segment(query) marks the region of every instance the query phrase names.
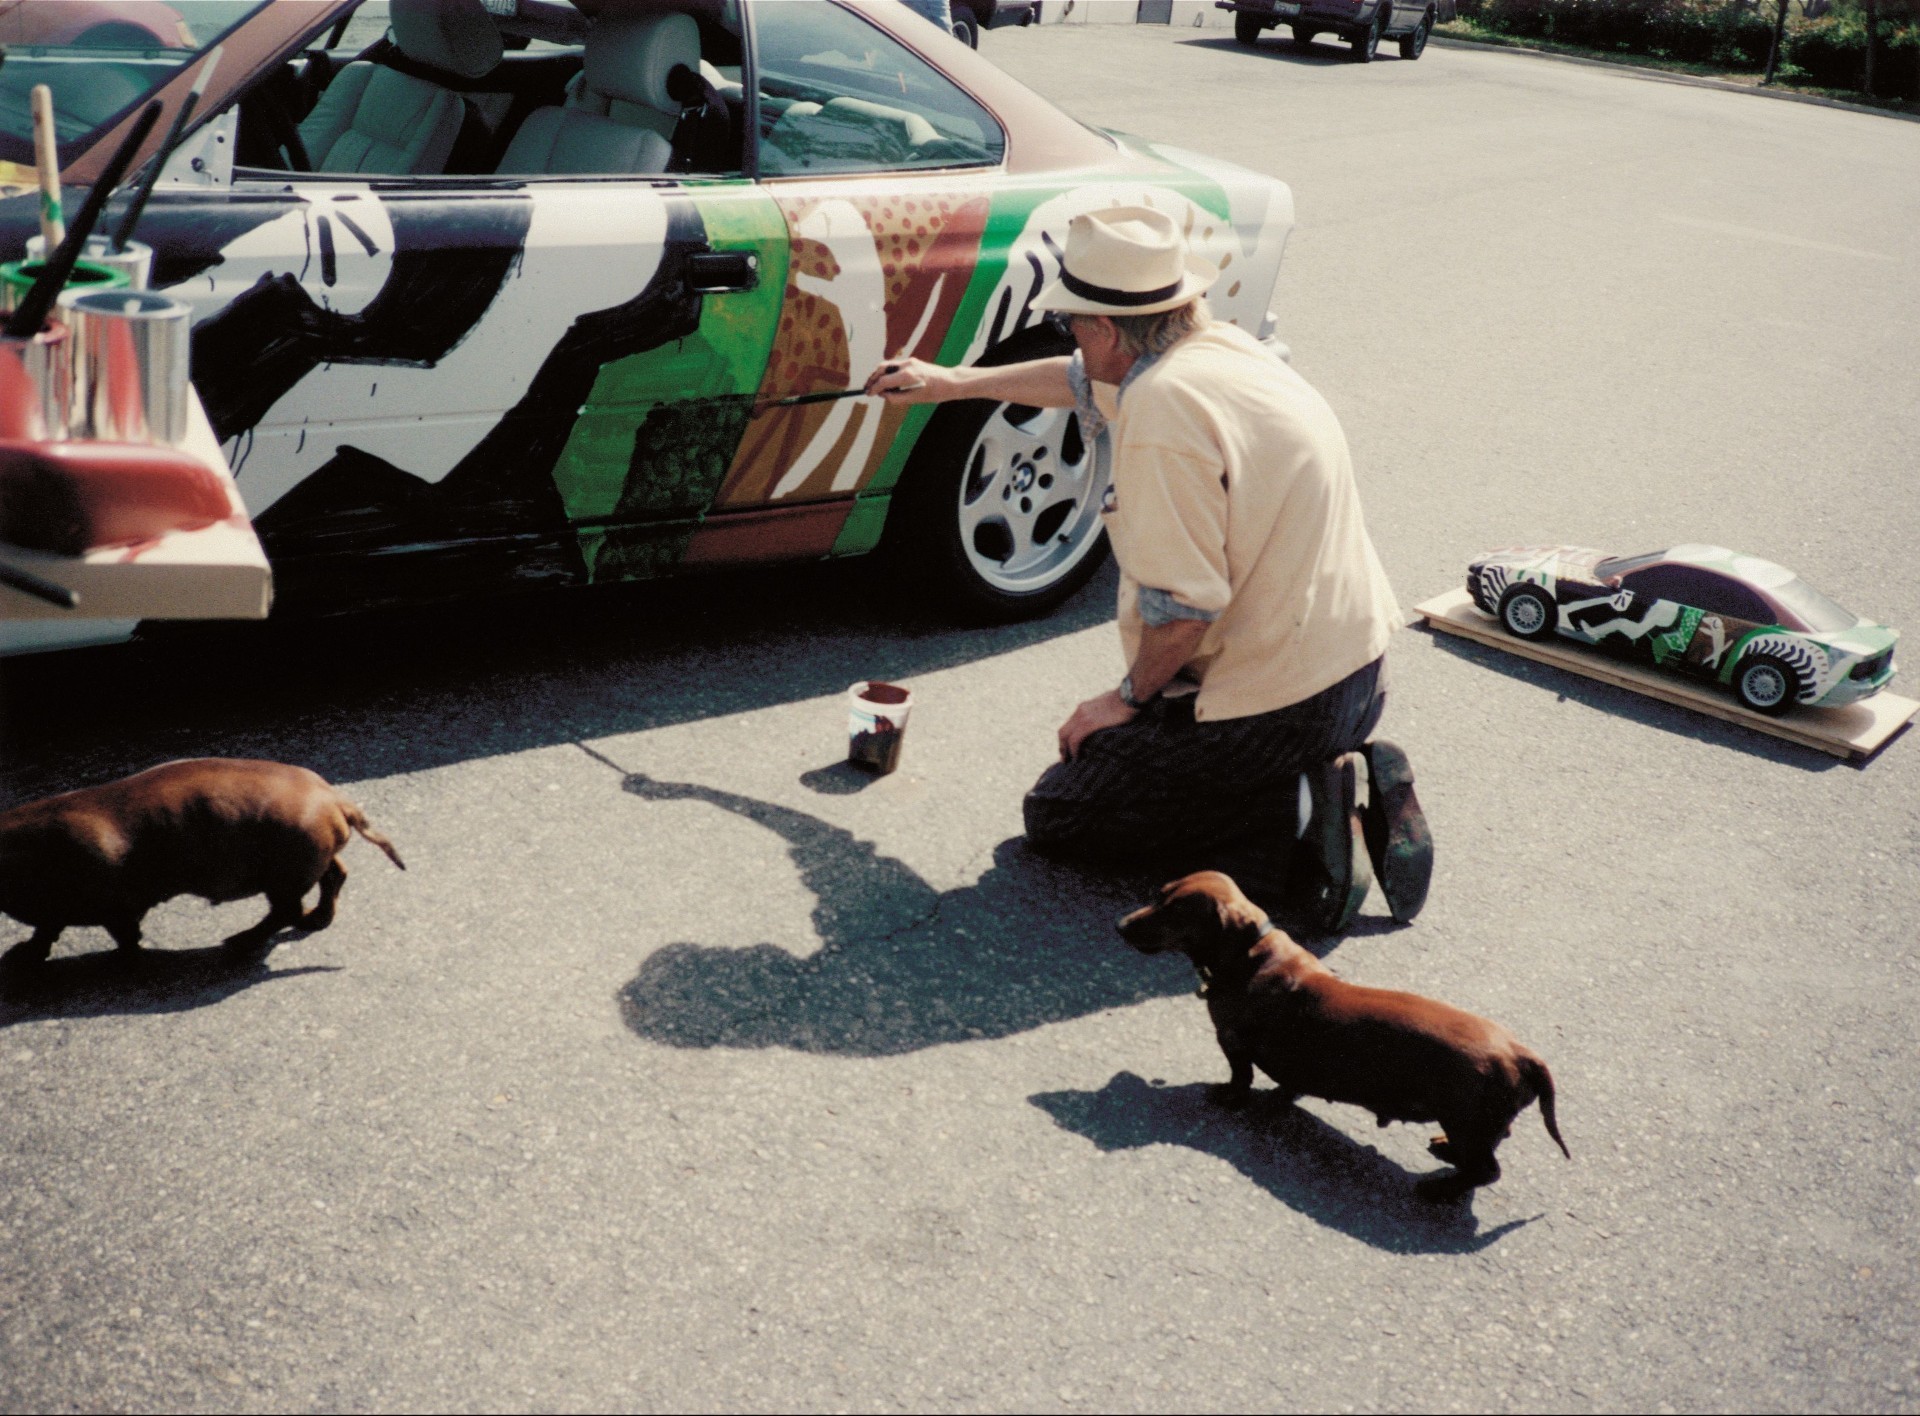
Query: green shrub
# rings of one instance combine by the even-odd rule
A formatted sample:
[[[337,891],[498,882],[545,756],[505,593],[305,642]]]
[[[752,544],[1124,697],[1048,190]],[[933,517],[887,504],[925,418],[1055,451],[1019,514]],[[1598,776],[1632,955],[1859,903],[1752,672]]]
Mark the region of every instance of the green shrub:
[[[1832,12],[1818,20],[1790,25],[1783,57],[1813,85],[1834,88],[1860,88],[1864,76],[1867,34],[1863,16],[1855,9]],[[1874,86],[1879,96],[1920,98],[1920,26],[1906,24],[1897,29],[1883,21],[1881,28],[1882,43]]]

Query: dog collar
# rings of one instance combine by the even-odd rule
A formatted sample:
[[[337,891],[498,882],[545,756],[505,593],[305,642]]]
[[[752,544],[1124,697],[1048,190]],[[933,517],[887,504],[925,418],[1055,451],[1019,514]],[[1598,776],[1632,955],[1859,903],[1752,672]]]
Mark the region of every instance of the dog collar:
[[[1209,998],[1213,980],[1211,970],[1195,962],[1194,966],[1200,982],[1195,995],[1202,1000]],[[1261,921],[1260,934],[1256,937],[1256,942],[1272,934],[1284,932],[1268,918]]]

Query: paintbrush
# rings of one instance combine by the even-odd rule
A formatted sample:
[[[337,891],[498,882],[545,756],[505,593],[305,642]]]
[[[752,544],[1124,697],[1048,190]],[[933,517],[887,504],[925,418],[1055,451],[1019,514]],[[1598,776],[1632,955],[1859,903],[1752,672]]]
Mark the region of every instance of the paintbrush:
[[[40,226],[45,250],[50,253],[60,245],[65,236],[57,143],[52,96],[49,85],[39,84],[32,87],[30,94],[36,164],[40,190]]]
[[[192,86],[182,102],[166,136],[138,186],[110,241],[110,248],[114,253],[124,252],[160,174],[183,135],[186,125],[206,90],[221,56],[222,46],[216,45],[208,53]]]
[[[883,395],[868,395],[864,387],[820,392],[798,395],[768,401],[755,405],[755,414],[774,408],[797,406],[832,401],[850,397],[863,396],[879,397]],[[924,388],[924,383],[916,382],[888,392],[909,392]],[[881,372],[888,373],[898,372],[902,365],[890,362]]]
[[[29,338],[39,332],[69,276],[110,193],[120,181],[132,157],[152,131],[163,105],[155,99],[143,110],[96,180],[65,239],[49,253],[36,279],[1,331],[8,337]]]
[[[38,575],[0,562],[0,584],[61,608],[70,610],[78,608],[81,598],[68,588]]]

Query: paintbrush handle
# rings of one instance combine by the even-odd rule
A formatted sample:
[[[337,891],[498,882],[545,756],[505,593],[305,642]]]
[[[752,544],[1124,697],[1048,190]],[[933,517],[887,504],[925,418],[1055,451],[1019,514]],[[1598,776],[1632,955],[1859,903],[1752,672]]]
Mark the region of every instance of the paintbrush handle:
[[[0,584],[61,608],[72,610],[78,608],[81,599],[74,591],[43,577],[0,562]]]
[[[30,90],[36,161],[41,197],[40,218],[41,232],[46,252],[50,254],[64,241],[65,229],[62,207],[57,140],[51,89],[46,84],[38,84]]]
[[[221,56],[222,46],[216,45],[207,55],[193,84],[183,99],[167,134],[141,181],[137,186],[110,242],[110,249],[117,253],[125,250],[160,174],[179,142],[189,121],[209,83]]]

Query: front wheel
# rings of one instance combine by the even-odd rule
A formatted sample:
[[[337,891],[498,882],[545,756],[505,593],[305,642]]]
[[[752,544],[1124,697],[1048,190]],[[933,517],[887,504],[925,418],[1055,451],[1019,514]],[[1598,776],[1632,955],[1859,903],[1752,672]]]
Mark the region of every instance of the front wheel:
[[[1258,16],[1242,12],[1235,12],[1235,37],[1238,43],[1248,46],[1256,46],[1266,26]]]
[[[1735,696],[1743,706],[1767,716],[1779,716],[1785,713],[1795,700],[1800,688],[1798,672],[1785,659],[1773,654],[1763,652],[1751,655],[1742,663],[1734,678]]]
[[[951,24],[954,37],[975,50],[978,46],[978,23],[973,18],[956,16]]]
[[[1557,624],[1557,608],[1552,598],[1540,587],[1526,583],[1512,585],[1500,598],[1498,615],[1503,627],[1518,638],[1531,641],[1541,641],[1553,637]]]
[[[1402,59],[1411,61],[1419,59],[1425,48],[1433,26],[1433,15],[1429,10],[1414,31],[1399,40],[1399,51]]]
[[[939,407],[921,436],[889,519],[888,540],[897,568],[969,619],[1006,622],[1048,613],[1080,589],[1100,567],[1108,548],[1100,513],[1110,475],[1103,447],[1083,435],[1076,410],[967,400]],[[999,363],[1063,352],[1054,343],[1040,349],[1033,341],[1020,341],[1017,353],[997,350],[982,363]]]
[[[1351,58],[1360,63],[1370,63],[1377,54],[1383,27],[1385,0],[1382,0],[1382,6],[1376,9],[1372,20],[1366,30],[1351,39]]]

